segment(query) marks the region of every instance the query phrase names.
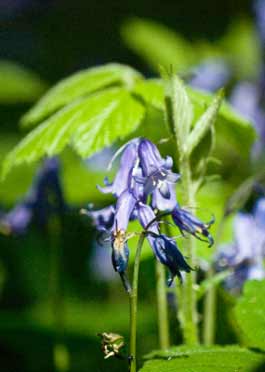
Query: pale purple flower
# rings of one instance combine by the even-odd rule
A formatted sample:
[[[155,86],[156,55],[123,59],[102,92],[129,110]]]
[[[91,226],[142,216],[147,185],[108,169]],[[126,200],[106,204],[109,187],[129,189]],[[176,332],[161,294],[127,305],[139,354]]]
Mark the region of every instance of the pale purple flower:
[[[233,273],[225,280],[225,286],[233,292],[237,292],[241,290],[242,286],[246,280],[253,279],[260,279],[265,278],[265,270],[263,263],[265,256],[265,198],[260,198],[255,204],[252,213],[238,213],[234,220],[234,243],[220,247],[216,255],[215,264],[218,271],[225,269],[232,269]]]
[[[98,189],[103,193],[112,193],[115,197],[119,197],[119,195],[129,187],[132,181],[131,176],[132,171],[136,165],[138,158],[138,152],[137,154],[138,146],[138,140],[136,140],[128,143],[124,148],[123,154],[122,154],[120,162],[120,166],[113,183],[110,183],[106,177],[105,182],[105,187],[98,186]]]
[[[264,44],[265,47],[265,1],[263,0],[255,0],[254,3],[254,10],[256,18],[256,22],[260,38]]]
[[[85,214],[92,219],[93,223],[94,226],[100,231],[105,231],[109,229],[113,226],[114,219],[115,207],[112,205],[106,207],[99,210],[91,210],[90,206],[88,210],[81,210],[82,214]]]
[[[254,83],[246,82],[242,82],[237,84],[232,92],[230,99],[231,104],[237,112],[243,116],[248,120],[252,122],[257,132],[259,137],[254,146],[254,155],[258,155],[264,150],[265,142],[265,113],[264,109],[260,106],[261,94],[261,90],[259,85]]]
[[[65,211],[66,207],[59,178],[59,163],[57,158],[51,158],[46,160],[34,179],[33,184],[30,190],[23,200],[14,207],[11,211],[0,217],[0,230],[5,233],[16,234],[20,234],[25,233],[32,220],[41,226],[46,226],[47,223],[50,216],[54,214],[59,215]]]
[[[230,70],[228,66],[224,61],[220,60],[208,60],[201,63],[196,69],[195,67],[194,75],[189,82],[192,87],[196,88],[210,92],[214,92],[226,85],[230,78],[231,78],[231,74]]]

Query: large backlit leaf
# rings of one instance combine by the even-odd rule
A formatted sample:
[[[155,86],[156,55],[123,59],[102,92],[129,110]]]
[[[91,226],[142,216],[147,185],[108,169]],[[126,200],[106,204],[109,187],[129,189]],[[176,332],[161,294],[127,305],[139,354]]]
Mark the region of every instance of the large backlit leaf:
[[[142,57],[157,71],[160,65],[168,67],[173,65],[175,71],[182,71],[186,69],[195,62],[196,58],[194,48],[193,50],[192,45],[181,36],[176,34],[175,32],[160,24],[150,20],[146,20],[134,18],[125,23],[122,28],[122,36],[129,48],[134,51]]]
[[[159,110],[164,110],[164,101],[165,97],[164,90],[164,85],[162,80],[160,79],[148,79],[150,80],[141,81],[135,84],[133,91],[134,94],[142,99],[148,104]]]
[[[258,34],[253,23],[249,20],[241,18],[233,21],[228,31],[219,42],[220,47],[222,48],[226,57],[233,69],[233,73],[240,79],[257,78],[260,72],[262,60],[262,48]]]
[[[37,160],[45,155],[50,156],[56,155],[64,149],[66,145],[70,145],[83,157],[87,157],[110,145],[115,141],[126,137],[137,128],[143,118],[145,110],[143,105],[131,97],[130,93],[126,90],[122,88],[112,88],[79,100],[67,106],[59,111],[36,128],[29,133],[7,157],[3,165],[3,175],[5,176],[11,167],[26,162],[32,162]]]
[[[188,372],[233,372],[237,371],[244,372],[256,372],[262,365],[264,368],[265,359],[265,355],[261,353],[256,353],[247,349],[241,348],[238,346],[229,346],[223,347],[219,346],[207,347],[200,346],[190,349],[188,347],[182,346],[163,351],[153,352],[148,355],[149,358],[156,358],[153,360],[147,361],[140,371],[143,372],[173,372],[177,371]]]
[[[121,30],[121,33],[126,45],[132,50],[146,61],[151,67],[157,71],[161,65],[168,68],[172,66],[177,73],[191,71],[192,67],[208,59],[220,58],[228,62],[230,66],[237,78],[254,78],[259,76],[262,59],[262,50],[260,41],[254,26],[250,20],[244,19],[234,20],[227,32],[222,38],[214,43],[206,41],[195,41],[191,42],[178,33],[174,30],[154,21],[143,19],[134,18],[126,21]]]
[[[0,104],[12,104],[21,103],[32,102],[39,98],[43,94],[47,88],[47,85],[40,79],[38,75],[31,71],[13,62],[9,61],[5,61],[1,60],[0,63]]]
[[[119,85],[124,85],[130,87],[136,80],[140,78],[140,74],[133,69],[127,66],[118,64],[109,64],[98,67],[91,68],[78,72],[61,81],[50,90],[48,92],[22,119],[22,124],[25,128],[36,124],[57,110],[66,105],[73,102],[74,100],[92,93],[108,86]]]
[[[243,334],[243,338],[245,342],[248,346],[263,349],[265,350],[265,284],[265,280],[259,281],[254,280],[246,282],[244,287],[243,294],[240,298],[236,306],[235,311],[237,322]]]

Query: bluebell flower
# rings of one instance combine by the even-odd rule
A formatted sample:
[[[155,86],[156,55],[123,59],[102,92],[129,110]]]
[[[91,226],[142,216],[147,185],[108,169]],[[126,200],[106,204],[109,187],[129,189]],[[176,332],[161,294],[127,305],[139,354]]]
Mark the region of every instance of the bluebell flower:
[[[251,279],[261,279],[265,278],[265,270],[263,263],[265,256],[265,198],[260,198],[254,206],[252,213],[238,213],[234,220],[234,243],[219,247],[215,259],[215,265],[218,272],[225,269],[231,269],[232,273],[225,281],[225,287],[232,292],[237,293],[240,291],[245,281]]]
[[[112,228],[112,237],[111,241],[112,245],[112,260],[115,271],[121,273],[125,272],[128,264],[129,254],[128,245],[127,241],[128,241],[127,229],[129,221],[136,204],[136,200],[133,194],[129,190],[125,190],[119,197],[116,206],[114,217],[114,222]]]
[[[213,219],[207,223],[201,221],[187,210],[176,205],[174,209],[171,214],[173,220],[176,225],[182,233],[187,232],[195,237],[200,240],[205,241],[206,238],[209,243],[209,246],[212,246],[214,242],[213,238],[209,232],[209,229],[214,222],[214,219]]]
[[[125,272],[127,268],[129,256],[128,241],[133,234],[127,232],[129,221],[138,219],[144,230],[150,245],[156,257],[160,262],[168,267],[170,274],[169,285],[175,276],[181,277],[181,271],[190,272],[191,269],[178,248],[175,240],[161,233],[158,221],[161,217],[173,213],[172,217],[181,231],[186,231],[198,238],[205,237],[212,244],[212,238],[208,231],[211,223],[204,224],[185,210],[179,208],[176,199],[176,184],[180,178],[180,175],[172,171],[173,161],[170,156],[163,158],[154,144],[146,138],[137,138],[126,143],[115,155],[110,165],[121,154],[120,165],[113,182],[105,181],[105,187],[99,187],[100,192],[113,194],[117,201],[115,207],[106,208],[102,210],[88,213],[94,220],[98,229],[108,229],[112,250],[112,261],[114,269],[119,273],[127,289],[128,285],[125,279]],[[113,223],[110,228],[111,220]]]
[[[13,232],[19,235],[25,233],[33,215],[33,209],[31,203],[23,202],[19,204],[14,208],[14,209],[7,213],[1,216],[0,221],[0,232],[6,235],[8,235],[12,233]]]
[[[224,61],[220,60],[212,60],[214,59],[205,61],[196,68],[194,72],[194,75],[189,82],[192,87],[204,90],[210,92],[214,92],[226,85],[231,77],[231,73],[229,67]]]
[[[86,215],[92,219],[94,225],[98,231],[105,231],[110,229],[113,225],[114,219],[115,207],[112,205],[106,207],[99,210],[92,210],[90,206],[87,210],[83,209],[82,208],[81,213]]]
[[[145,139],[142,139],[139,145],[139,158],[143,176],[141,177],[135,175],[136,182],[143,185],[144,189],[143,191],[144,195],[148,195],[152,194],[153,202],[152,200],[153,207],[161,211],[173,209],[176,203],[175,186],[176,182],[180,179],[180,175],[172,172],[173,160],[169,156],[165,159],[162,158],[156,146],[151,142]]]
[[[54,214],[59,215],[63,213],[66,207],[59,178],[59,164],[58,159],[54,158],[46,160],[34,179],[33,184],[30,190],[23,200],[19,203],[9,212],[0,218],[0,231],[9,234],[20,234],[25,233],[32,220],[36,221],[38,225],[42,226],[46,225],[50,216]]]
[[[124,146],[123,151],[120,162],[120,166],[113,183],[109,183],[108,178],[105,178],[104,183],[105,183],[105,187],[98,186],[98,189],[103,193],[112,193],[115,197],[119,197],[120,194],[127,189],[131,182],[131,177],[132,171],[135,167],[137,163],[138,157],[138,139],[129,142],[129,143]]]
[[[155,215],[151,207],[145,204],[139,203],[138,208],[138,212],[139,220],[144,229],[147,229],[147,238],[151,247],[152,248],[157,259],[163,264],[167,266],[171,274],[168,280],[168,285],[171,285],[175,276],[178,276],[181,281],[182,279],[180,271],[191,272],[191,267],[187,263],[184,258],[182,254],[178,248],[175,241],[165,235],[160,233],[158,224],[155,219]]]

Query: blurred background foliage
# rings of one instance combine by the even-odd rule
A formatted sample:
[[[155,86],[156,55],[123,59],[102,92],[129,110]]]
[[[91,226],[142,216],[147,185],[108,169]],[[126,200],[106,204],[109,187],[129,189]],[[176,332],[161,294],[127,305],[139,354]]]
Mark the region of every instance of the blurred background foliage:
[[[131,65],[149,77],[156,76],[158,65],[169,62],[185,77],[194,66],[208,56],[221,57],[228,60],[233,69],[233,79],[255,79],[260,68],[261,50],[252,22],[252,1],[209,1],[162,2],[155,0],[115,1],[55,0],[42,1],[18,0],[14,1],[2,0],[0,4],[0,82],[0,162],[23,135],[18,123],[21,117],[49,86],[79,69],[114,61]],[[98,208],[106,205],[110,200],[96,190],[96,184],[102,184],[105,173],[104,166],[95,168],[92,162],[81,161],[69,148],[61,157],[61,172],[64,194],[69,208],[61,220],[60,257],[60,270],[59,287],[64,299],[59,310],[53,303],[53,273],[52,268],[53,244],[46,228],[41,229],[33,224],[24,236],[7,237],[0,235],[0,358],[2,370],[26,372],[53,370],[53,347],[55,340],[59,345],[63,341],[69,350],[71,371],[104,370],[122,371],[126,367],[124,362],[117,360],[103,360],[97,333],[105,331],[117,332],[128,338],[128,308],[127,297],[109,264],[95,261],[95,231],[89,222],[79,214],[79,209],[92,201]],[[243,166],[237,163],[237,157],[231,160],[231,154],[225,131],[225,115],[220,120],[224,138],[217,151],[227,154],[221,165],[213,165],[212,173],[221,173],[223,181],[213,181],[200,191],[198,201],[200,208],[198,213],[208,217],[214,214],[217,220],[221,220],[226,200],[234,190],[250,173],[247,163],[247,155]],[[149,248],[145,246],[140,277],[139,342],[140,356],[158,347],[155,304],[154,261]],[[9,209],[27,192],[37,168],[36,164],[22,166],[11,172],[5,181],[0,184],[0,207],[2,211]],[[233,315],[234,299],[219,287],[217,326],[217,344],[232,344],[238,340],[238,326]],[[172,342],[176,344],[181,341],[175,317],[175,301],[170,301],[171,332]],[[214,251],[198,243],[200,257],[208,263]],[[160,123],[163,119],[160,110],[152,109],[148,114],[149,123]],[[68,362],[68,356],[60,348],[55,357],[62,370]],[[228,242],[232,237],[232,219],[226,222],[222,240]],[[63,315],[63,326],[58,335],[56,319]],[[243,324],[242,306],[243,299],[236,309]],[[153,38],[157,29],[166,40]],[[168,145],[161,145],[162,152],[168,152]],[[105,252],[104,260],[109,260],[109,252]],[[245,332],[249,333],[252,325],[248,324]],[[213,233],[215,237],[217,225],[213,225]],[[260,344],[246,343],[257,348]],[[143,28],[142,19],[148,20]],[[156,132],[157,140],[162,136]],[[178,50],[182,51],[180,60]]]

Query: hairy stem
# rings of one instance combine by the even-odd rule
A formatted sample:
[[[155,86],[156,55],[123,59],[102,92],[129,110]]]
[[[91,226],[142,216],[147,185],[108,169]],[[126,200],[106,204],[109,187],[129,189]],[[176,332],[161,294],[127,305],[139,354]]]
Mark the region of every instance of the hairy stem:
[[[216,290],[216,285],[210,287],[205,296],[204,304],[203,319],[203,343],[207,345],[211,345],[215,343],[215,339],[216,309],[216,299],[217,295]],[[220,241],[223,231],[224,227],[225,217],[223,216],[218,227],[215,244],[218,245]],[[207,279],[211,279],[215,273],[213,268],[210,268],[207,274]]]
[[[165,282],[165,267],[161,263],[156,260],[156,282],[157,302],[158,320],[159,340],[160,348],[165,350],[165,349],[169,348],[170,343],[169,336],[168,312],[167,299],[167,290]]]
[[[132,289],[129,293],[130,305],[130,359],[131,357],[130,366],[130,372],[136,372],[136,365],[137,361],[136,356],[136,349],[137,327],[137,310],[138,288],[138,280],[139,274],[140,260],[141,252],[145,236],[143,232],[139,238],[137,246],[134,264],[133,275]]]

